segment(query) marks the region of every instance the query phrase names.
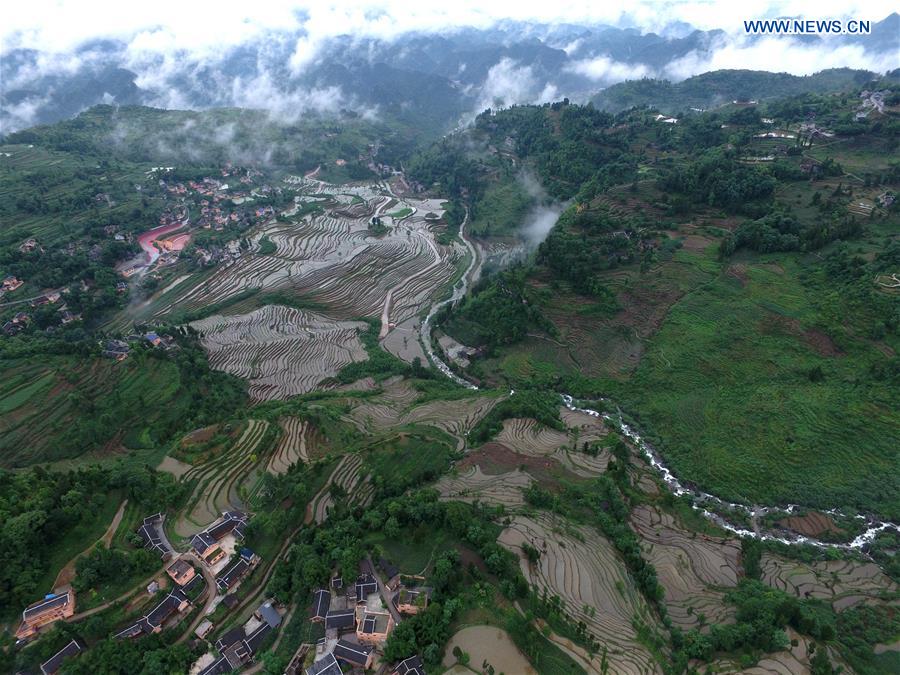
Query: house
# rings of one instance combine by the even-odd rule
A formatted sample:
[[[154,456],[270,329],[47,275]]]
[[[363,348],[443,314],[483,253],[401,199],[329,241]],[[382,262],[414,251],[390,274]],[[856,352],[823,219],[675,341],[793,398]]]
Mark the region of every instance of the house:
[[[74,593],[70,588],[66,593],[55,595],[49,595],[42,600],[30,605],[22,612],[22,623],[16,633],[16,637],[20,640],[29,638],[37,634],[39,628],[61,619],[71,617],[75,612],[75,598]]]
[[[61,324],[65,325],[81,319],[81,315],[72,313],[70,310],[66,309],[61,312]]]
[[[221,657],[202,670],[198,675],[224,675],[233,671],[233,669],[224,656]]]
[[[137,637],[141,635],[160,632],[164,623],[171,615],[183,611],[190,604],[188,599],[181,589],[174,589],[163,600],[146,615],[113,637],[120,639]]]
[[[125,359],[129,355],[130,349],[129,345],[124,341],[112,339],[107,341],[106,342],[102,351],[102,355],[107,358],[111,358],[120,361]],[[139,530],[138,535],[143,537]]]
[[[400,613],[404,614],[413,615],[426,608],[430,599],[431,592],[431,588],[411,588],[401,587],[392,600],[394,605]]]
[[[180,586],[184,586],[194,579],[196,575],[196,571],[189,561],[182,559],[178,559],[167,568],[167,574]]]
[[[10,292],[15,290],[21,286],[24,282],[16,277],[14,276],[8,276],[3,279],[1,289],[5,292]]]
[[[243,626],[238,626],[231,629],[225,633],[216,641],[215,646],[216,650],[222,653],[230,646],[244,639],[246,636]]]
[[[331,594],[329,591],[320,589],[316,591],[314,595],[313,612],[310,620],[317,622],[324,622],[329,609],[331,601]]]
[[[370,595],[378,592],[378,588],[377,582],[371,574],[365,573],[358,576],[356,583],[356,600],[357,604],[365,603]]]
[[[213,623],[207,619],[204,619],[197,627],[194,632],[197,637],[201,639],[205,638],[214,627]]]
[[[83,651],[84,647],[78,640],[73,639],[49,659],[40,665],[41,672],[45,675],[51,675],[59,671],[64,661],[79,654]]]
[[[250,634],[246,634],[244,626],[238,626],[226,632],[216,643],[216,648],[224,659],[228,666],[228,670],[214,670],[209,672],[229,672],[246,664],[254,654],[258,652],[262,644],[273,628],[268,622],[263,621],[260,625],[255,628]],[[223,668],[225,664],[220,664],[218,668]],[[218,661],[210,665],[211,669]]]
[[[305,672],[306,675],[343,675],[342,671],[333,653],[329,653],[321,659],[314,662]]]
[[[415,655],[400,662],[391,673],[391,675],[425,675],[424,667],[420,656]]]
[[[273,629],[278,627],[282,620],[281,614],[277,610],[271,601],[267,601],[260,606],[255,614],[258,619],[265,622]]]
[[[212,565],[227,554],[218,545],[218,541],[230,533],[234,533],[235,537],[242,540],[244,536],[244,529],[246,525],[247,515],[239,510],[224,512],[222,518],[212,526],[194,536],[191,540],[191,545],[199,557],[203,559],[207,564]]]
[[[22,330],[21,326],[10,321],[4,323],[2,329],[5,334],[9,336],[15,335]]]
[[[240,578],[246,573],[250,566],[248,562],[245,558],[241,557],[237,562],[216,578],[216,584],[220,591],[226,592],[235,585]]]
[[[343,582],[342,577],[334,577],[331,581],[331,585],[332,589],[336,590],[340,590],[343,586]]]
[[[160,337],[154,332],[149,332],[144,335],[144,339],[148,342],[153,346],[159,346],[162,341]]]
[[[160,533],[163,517],[162,513],[157,513],[144,519],[137,533],[144,543],[144,547],[150,550],[155,551],[164,559],[172,553],[171,549]],[[109,341],[112,342],[121,342],[119,341]]]
[[[124,281],[120,281],[116,283],[116,289],[117,293],[124,293],[128,291],[128,283]]]
[[[332,610],[327,613],[325,619],[325,624],[326,630],[333,628],[339,630],[353,630],[356,625],[356,610],[352,608],[341,610]]]
[[[360,612],[359,620],[357,624],[356,633],[357,639],[364,644],[382,644],[387,638],[394,626],[394,621],[390,613],[384,612],[375,612],[369,611],[363,608]]]
[[[366,645],[359,644],[342,639],[338,641],[334,649],[333,653],[336,659],[343,661],[351,665],[365,669],[371,668],[374,657],[374,647]]]
[[[23,312],[18,312],[13,316],[12,322],[19,325],[26,325],[30,320],[29,315]]]

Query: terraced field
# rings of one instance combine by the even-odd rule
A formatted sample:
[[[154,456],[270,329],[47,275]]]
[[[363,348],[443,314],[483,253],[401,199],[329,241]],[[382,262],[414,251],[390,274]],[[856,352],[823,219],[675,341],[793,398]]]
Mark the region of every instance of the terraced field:
[[[313,312],[276,305],[267,305],[248,314],[227,317],[216,315],[189,324],[201,334],[201,344],[208,353],[211,367],[249,380],[249,396],[256,401],[286,398],[311,391],[324,379],[335,375],[344,365],[367,359],[365,350],[358,337],[358,330],[365,330],[367,325],[361,322],[337,321]]]
[[[554,521],[550,516],[543,514],[536,517],[516,516],[498,538],[499,543],[520,555],[522,572],[537,591],[559,596],[565,604],[567,614],[576,622],[583,621],[597,641],[608,650],[609,672],[632,675],[663,672],[650,653],[639,641],[632,621],[636,619],[652,627],[654,623],[651,612],[639,592],[632,584],[622,563],[612,545],[594,530],[569,524],[567,532],[560,530],[564,523]],[[522,551],[522,543],[529,543],[541,552],[539,562],[532,567]],[[595,669],[600,672],[600,655],[591,660]]]
[[[310,462],[310,449],[324,442],[317,430],[307,421],[294,417],[285,417],[278,420],[282,433],[278,444],[269,460],[267,470],[271,473],[277,475],[285,472],[297,461]]]
[[[438,400],[415,405],[418,393],[405,383],[393,381],[384,383],[385,393],[375,401],[364,401],[355,406],[349,415],[361,430],[385,430],[398,426],[413,424],[421,424],[434,427],[454,437],[460,450],[465,447],[467,434],[493,407],[500,399],[494,396],[475,396],[449,401]]]
[[[260,461],[258,454],[259,446],[270,424],[262,420],[250,420],[242,435],[229,449],[214,458],[194,468],[182,477],[182,481],[195,483],[194,489],[183,512],[175,526],[176,533],[181,536],[188,536],[197,532],[197,526],[206,526],[225,510],[245,507],[238,492],[241,485],[245,485]]]
[[[495,475],[483,473],[480,466],[470,466],[458,476],[446,475],[434,486],[440,493],[442,499],[469,502],[478,501],[487,504],[502,505],[509,509],[523,506],[525,502],[523,492],[533,481],[528,474],[518,469]]]
[[[365,506],[370,502],[373,495],[374,489],[368,476],[361,477],[362,457],[357,454],[348,454],[343,457],[322,488],[315,496],[310,503],[307,514],[307,521],[321,524],[327,519],[329,510],[334,502],[331,493],[332,486],[337,486],[343,489],[350,504],[356,506]]]
[[[250,252],[235,251],[231,263],[220,267],[198,284],[180,284],[166,294],[166,302],[159,305],[156,316],[160,317],[176,308],[180,311],[196,311],[206,306],[224,302],[249,289],[283,290],[298,293],[328,307],[328,313],[343,319],[363,316],[381,319],[384,342],[392,352],[411,361],[413,356],[402,348],[402,338],[389,340],[391,332],[402,324],[404,334],[416,335],[414,322],[410,323],[451,280],[464,253],[462,245],[443,246],[437,243],[433,229],[443,213],[439,200],[397,199],[378,184],[336,186],[305,178],[291,178],[287,184],[304,200],[319,196],[321,211],[296,217],[297,208],[286,211],[281,219],[266,224],[251,237]],[[369,234],[369,218],[378,214],[387,227],[387,233],[379,238]],[[398,203],[410,214],[396,219],[382,214],[390,203]],[[263,237],[275,244],[276,250],[271,254],[261,254],[259,243]],[[438,217],[426,220],[425,215],[430,213]]]
[[[839,611],[858,604],[876,602],[883,594],[900,592],[900,587],[888,578],[875,563],[858,561],[817,561],[809,563],[785,559],[769,554],[764,554],[761,559],[762,579],[766,584],[798,597],[809,597],[822,599],[831,603],[835,610]]]
[[[601,451],[595,458],[585,454],[578,449],[586,442],[602,441],[608,432],[599,421],[587,415],[561,408],[560,413],[569,430],[564,432],[543,426],[533,419],[519,418],[504,420],[502,431],[498,434],[495,440],[520,454],[533,457],[553,457],[564,467],[577,475],[585,477],[595,476],[605,471],[611,455],[606,451]]]
[[[642,547],[645,558],[655,567],[659,581],[665,590],[665,602],[668,613],[675,625],[686,631],[700,625],[699,616],[703,615],[708,623],[729,623],[733,610],[723,602],[726,589],[737,585],[740,568],[741,543],[734,539],[721,539],[690,532],[680,527],[673,517],[651,506],[641,505],[631,513],[631,526],[643,540]]]

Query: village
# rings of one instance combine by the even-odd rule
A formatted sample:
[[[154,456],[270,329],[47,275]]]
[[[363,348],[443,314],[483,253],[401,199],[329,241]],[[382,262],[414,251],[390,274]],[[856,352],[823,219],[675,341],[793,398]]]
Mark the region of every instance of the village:
[[[222,675],[252,667],[261,649],[292,609],[268,597],[255,607],[251,615],[223,631],[222,626],[210,618],[221,604],[225,609],[226,624],[235,618],[244,603],[237,593],[243,581],[259,565],[261,558],[242,543],[250,516],[241,510],[229,510],[189,539],[188,550],[177,552],[165,530],[166,514],[158,513],[144,517],[135,533],[145,549],[159,556],[163,568],[145,588],[144,611],[113,634],[115,640],[132,640],[170,630],[189,620],[188,632],[192,646],[206,644],[207,650],[192,666],[188,675]],[[347,666],[353,672],[375,670],[393,675],[425,675],[421,657],[415,656],[394,664],[382,663],[381,648],[399,622],[426,609],[432,593],[422,576],[401,574],[398,568],[382,557],[375,566],[369,558],[361,562],[356,576],[346,581],[338,574],[310,596],[309,621],[321,625],[325,635],[314,643],[304,643],[298,648],[283,675],[340,675]],[[68,583],[25,608],[15,635],[18,645],[29,643],[58,622],[78,622],[94,611],[77,612],[76,592]],[[67,660],[78,657],[87,647],[83,640],[75,638],[41,665],[41,674],[50,675],[59,671]]]

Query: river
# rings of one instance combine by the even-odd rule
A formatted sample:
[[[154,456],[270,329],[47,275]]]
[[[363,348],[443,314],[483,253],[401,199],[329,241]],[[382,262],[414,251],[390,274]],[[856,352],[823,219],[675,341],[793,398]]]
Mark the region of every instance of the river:
[[[567,394],[559,394],[563,404],[569,409],[612,421],[619,429],[642,453],[647,461],[657,472],[668,489],[676,496],[688,495],[693,499],[692,508],[723,529],[739,536],[788,544],[804,544],[822,548],[832,548],[844,550],[860,550],[881,532],[892,529],[900,533],[900,525],[871,516],[857,514],[855,518],[864,521],[866,529],[849,543],[841,544],[821,541],[815,538],[779,530],[778,532],[749,530],[734,524],[721,515],[712,511],[707,507],[718,507],[742,513],[752,519],[777,511],[791,514],[805,507],[792,504],[781,507],[752,506],[728,502],[710,494],[683,484],[665,463],[656,449],[642,437],[638,431],[624,421],[621,414],[611,415],[587,408],[576,407],[574,398]],[[421,341],[428,357],[436,368],[455,383],[472,390],[478,390],[477,386],[454,373],[435,353],[432,347],[430,332],[431,321],[438,311],[449,304],[457,302],[467,293],[472,272],[481,264],[481,259],[473,244],[465,237],[465,228],[469,215],[467,209],[458,234],[471,255],[471,261],[459,284],[454,287],[451,297],[433,305],[421,325],[420,332]],[[846,517],[836,509],[823,511],[831,516]],[[619,409],[608,400],[603,400],[611,408]]]

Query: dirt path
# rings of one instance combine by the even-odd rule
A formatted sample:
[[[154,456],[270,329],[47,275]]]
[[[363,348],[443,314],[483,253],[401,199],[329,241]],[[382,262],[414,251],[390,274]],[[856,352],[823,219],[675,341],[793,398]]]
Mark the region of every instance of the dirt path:
[[[138,590],[150,584],[159,575],[164,572],[165,566],[152,573],[154,574],[147,578],[115,599],[108,601],[88,610],[73,615],[64,620],[68,622],[75,622],[91,616],[104,610],[115,604],[128,598]]]
[[[98,543],[102,543],[105,548],[109,549],[113,537],[119,526],[123,517],[128,501],[126,498],[120,505],[109,526],[104,534],[95,542],[72,558],[60,571],[53,585],[54,592],[58,592],[58,588],[70,586],[75,576],[75,568],[77,560],[81,557],[88,554]]]
[[[206,599],[201,610],[177,641],[176,644],[182,643],[189,638],[195,629],[207,616],[217,595],[217,588],[215,578],[211,571],[206,567],[198,557],[191,553],[187,555],[195,565],[200,569],[206,584]]]

